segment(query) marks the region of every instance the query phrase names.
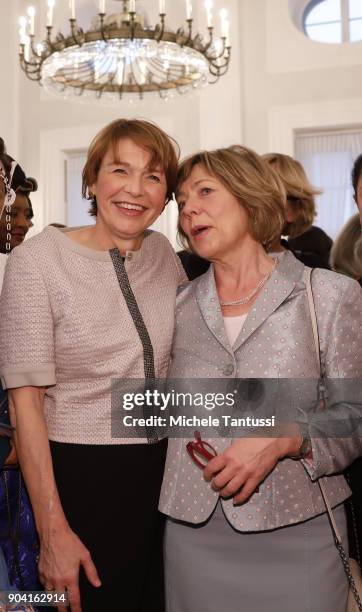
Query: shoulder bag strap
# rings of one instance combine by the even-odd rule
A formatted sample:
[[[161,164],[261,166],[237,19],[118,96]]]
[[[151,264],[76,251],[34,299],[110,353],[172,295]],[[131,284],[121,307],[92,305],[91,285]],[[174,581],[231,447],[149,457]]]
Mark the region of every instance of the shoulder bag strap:
[[[318,479],[318,483],[329,518],[336,545],[338,551],[351,588],[359,610],[362,612],[362,602],[357,590],[355,582],[352,575],[352,572],[348,557],[342,543],[342,539],[336,523],[332,508],[331,507],[326,490],[321,479]],[[319,337],[315,306],[311,283],[312,269],[306,267],[304,270],[303,276],[306,286],[308,302],[312,326],[314,340],[318,367],[320,377],[323,376],[323,370],[321,362],[321,357]]]

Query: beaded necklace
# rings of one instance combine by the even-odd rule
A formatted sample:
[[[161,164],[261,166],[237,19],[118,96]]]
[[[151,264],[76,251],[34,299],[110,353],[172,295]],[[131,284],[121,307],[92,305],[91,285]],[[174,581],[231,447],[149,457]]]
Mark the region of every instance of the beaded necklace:
[[[226,306],[243,305],[249,302],[265,284],[274,270],[277,262],[276,258],[273,260],[274,264],[272,270],[265,275],[251,292],[244,297],[237,300],[231,301],[220,301],[220,306]]]

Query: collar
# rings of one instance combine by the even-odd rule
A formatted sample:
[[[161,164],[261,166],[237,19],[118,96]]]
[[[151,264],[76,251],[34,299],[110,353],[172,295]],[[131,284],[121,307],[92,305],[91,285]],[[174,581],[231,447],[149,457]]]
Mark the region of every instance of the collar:
[[[214,266],[210,266],[209,270],[196,281],[196,298],[204,320],[210,331],[229,353],[233,354],[291,294],[302,277],[304,266],[291,252],[287,252],[271,254],[279,260],[277,265],[251,308],[241,331],[232,348],[226,334],[223,318],[215,283]]]

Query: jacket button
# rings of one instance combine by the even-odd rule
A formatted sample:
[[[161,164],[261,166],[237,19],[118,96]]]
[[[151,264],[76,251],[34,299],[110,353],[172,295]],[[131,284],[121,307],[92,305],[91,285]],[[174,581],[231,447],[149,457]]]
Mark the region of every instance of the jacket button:
[[[230,363],[231,364],[227,364],[223,370],[223,374],[227,376],[228,376],[234,373],[234,365]]]

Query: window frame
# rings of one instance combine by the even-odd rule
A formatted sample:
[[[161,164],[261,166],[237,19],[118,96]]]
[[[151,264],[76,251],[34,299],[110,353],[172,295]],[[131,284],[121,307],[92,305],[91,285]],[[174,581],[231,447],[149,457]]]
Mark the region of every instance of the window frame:
[[[348,43],[353,44],[353,42],[361,42],[362,39],[358,41],[351,41],[350,36],[350,23],[357,19],[349,19],[349,0],[339,0],[341,9],[341,20],[337,22],[335,21],[332,23],[341,23],[341,42],[323,43],[323,41],[318,41],[312,38],[308,35],[306,22],[311,11],[319,4],[327,0],[310,0],[306,5],[303,10],[301,22],[302,30],[308,39],[316,42],[320,42],[323,44],[341,44]],[[321,22],[319,25],[327,24],[329,22]]]

